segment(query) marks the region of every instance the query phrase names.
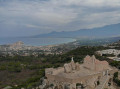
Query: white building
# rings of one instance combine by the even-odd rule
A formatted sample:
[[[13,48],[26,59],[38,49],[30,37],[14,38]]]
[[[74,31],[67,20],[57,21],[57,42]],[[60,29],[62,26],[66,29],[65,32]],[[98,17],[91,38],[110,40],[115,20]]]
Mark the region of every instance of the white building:
[[[106,50],[98,51],[96,52],[102,56],[104,54],[112,54],[116,56],[118,56],[120,54],[120,50],[112,49],[108,49]]]

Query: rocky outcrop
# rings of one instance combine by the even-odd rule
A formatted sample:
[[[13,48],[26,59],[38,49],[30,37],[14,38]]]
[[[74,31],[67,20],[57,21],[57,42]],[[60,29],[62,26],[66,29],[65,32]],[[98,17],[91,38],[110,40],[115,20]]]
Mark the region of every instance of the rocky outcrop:
[[[70,73],[74,70],[80,70],[80,64],[79,63],[75,63],[73,59],[73,56],[72,59],[70,63],[64,65],[64,70],[66,73]]]
[[[72,68],[70,64],[65,64],[64,66],[64,70],[66,73],[70,73],[72,70]]]
[[[89,87],[89,89],[94,89],[97,84],[95,83],[98,79],[98,77],[93,76],[93,77],[89,79],[86,83]]]
[[[88,56],[85,57],[84,60],[83,66],[88,69],[95,71],[102,71],[108,69],[110,69],[110,67],[107,61],[100,61],[97,59],[96,59],[94,55],[92,57]]]
[[[73,59],[74,58],[72,58],[70,63],[67,63],[63,66],[65,67],[53,68],[49,68],[45,69],[45,74],[49,83],[52,83],[56,85],[54,86],[59,85],[57,86],[61,85],[65,87],[65,89],[81,89],[81,87],[84,87],[84,89],[96,89],[94,88],[98,86],[98,81],[102,79],[102,78],[105,79],[103,78],[110,76],[108,75],[112,69],[110,67],[107,61],[100,61],[96,59],[94,55],[93,56],[89,56],[89,55],[84,58],[84,63],[82,64],[77,63],[79,62],[75,63]]]

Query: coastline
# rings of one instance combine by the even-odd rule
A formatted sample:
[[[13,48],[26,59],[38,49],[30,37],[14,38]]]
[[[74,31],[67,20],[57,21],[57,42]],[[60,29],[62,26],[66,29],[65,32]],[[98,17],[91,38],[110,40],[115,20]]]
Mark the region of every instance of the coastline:
[[[70,38],[0,38],[1,42],[0,41],[0,45],[12,44],[16,42],[21,41],[26,45],[29,46],[34,46],[39,47],[42,46],[40,47],[47,46],[52,46],[50,45],[54,46],[61,45],[61,44],[65,44],[76,41],[76,39]]]

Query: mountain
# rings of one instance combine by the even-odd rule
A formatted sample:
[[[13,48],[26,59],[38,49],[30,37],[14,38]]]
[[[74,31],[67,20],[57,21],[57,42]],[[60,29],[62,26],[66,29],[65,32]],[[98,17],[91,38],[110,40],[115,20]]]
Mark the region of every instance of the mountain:
[[[79,37],[77,38],[81,37],[85,38],[94,37],[107,37],[120,36],[120,22],[119,24],[115,24],[109,25],[102,27],[90,29],[83,29],[75,31],[68,31],[56,32],[54,31],[50,33],[46,34],[42,34],[34,36],[35,37],[70,37],[74,38]]]

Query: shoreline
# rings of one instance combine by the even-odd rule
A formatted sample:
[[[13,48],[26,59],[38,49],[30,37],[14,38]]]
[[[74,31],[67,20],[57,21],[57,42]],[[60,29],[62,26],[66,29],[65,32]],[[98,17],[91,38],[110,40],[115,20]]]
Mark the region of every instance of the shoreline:
[[[0,38],[0,39],[4,40],[0,42],[0,46],[3,45],[10,45],[15,43],[19,41],[23,42],[25,44],[23,45],[30,46],[39,47],[52,46],[56,46],[64,44],[68,44],[69,43],[74,42],[78,39],[72,38]]]

